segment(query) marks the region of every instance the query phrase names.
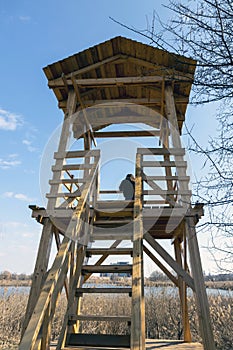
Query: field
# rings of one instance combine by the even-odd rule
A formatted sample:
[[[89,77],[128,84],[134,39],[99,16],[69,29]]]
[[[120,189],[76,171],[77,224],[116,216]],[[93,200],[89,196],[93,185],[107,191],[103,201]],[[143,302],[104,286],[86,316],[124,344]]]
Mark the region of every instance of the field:
[[[158,294],[149,291],[146,295],[146,334],[147,338],[163,339],[182,339],[182,326],[180,320],[180,314],[179,301],[176,296],[167,293],[165,286]],[[0,350],[7,350],[16,349],[19,342],[21,326],[25,311],[28,295],[17,292],[9,293],[8,288],[5,288],[4,292],[0,297]],[[218,350],[232,350],[233,338],[232,330],[233,328],[233,297],[217,295],[209,297],[210,308],[216,344]],[[120,297],[118,303],[114,303],[114,299],[112,296],[91,295],[84,297],[83,308],[83,313],[94,314],[108,314],[128,315],[130,312],[130,298],[124,296]],[[123,323],[118,324],[99,322],[83,322],[82,326],[84,333],[93,332],[97,333],[100,331],[107,333],[119,332],[122,334],[129,332],[128,326]],[[66,298],[62,294],[54,319],[53,325],[52,340],[56,340],[59,334],[63,316],[66,306]],[[191,326],[193,337],[193,341],[200,341],[198,334],[198,324],[195,314],[193,298],[189,297],[189,306],[191,318]]]

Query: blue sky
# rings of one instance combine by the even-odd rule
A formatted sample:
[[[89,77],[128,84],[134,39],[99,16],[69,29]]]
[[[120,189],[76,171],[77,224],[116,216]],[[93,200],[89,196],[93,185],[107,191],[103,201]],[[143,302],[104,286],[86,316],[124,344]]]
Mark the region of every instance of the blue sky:
[[[41,156],[48,140],[53,132],[62,121],[62,113],[57,107],[57,102],[52,92],[47,88],[47,81],[42,70],[43,67],[98,43],[119,35],[142,41],[143,38],[121,27],[110,20],[109,16],[140,29],[146,29],[147,19],[151,19],[154,8],[164,19],[168,16],[166,10],[161,7],[160,3],[167,3],[168,1],[137,0],[113,1],[100,0],[87,2],[74,0],[63,1],[59,0],[36,1],[26,0],[0,0],[0,27],[1,55],[0,74],[1,78],[0,91],[0,202],[0,271],[6,270],[19,273],[32,273],[41,230],[41,226],[30,217],[31,212],[28,208],[29,204],[44,205],[40,192],[39,177]],[[214,107],[204,107],[197,110],[190,109],[187,116],[189,125],[195,124],[194,130],[199,138],[208,136],[198,133],[198,123],[202,122],[210,135],[215,130],[216,126],[213,122],[210,129],[209,117],[214,113]],[[209,262],[206,271],[213,269],[213,265]],[[194,160],[195,164],[198,165],[198,160]]]

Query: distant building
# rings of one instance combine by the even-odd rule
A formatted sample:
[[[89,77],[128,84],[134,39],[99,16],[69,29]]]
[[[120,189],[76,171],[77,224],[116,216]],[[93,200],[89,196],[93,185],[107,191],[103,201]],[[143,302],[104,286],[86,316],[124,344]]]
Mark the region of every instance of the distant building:
[[[131,274],[128,272],[121,272],[117,273],[100,273],[100,277],[107,277],[111,279],[113,279],[119,277],[131,277]],[[120,261],[122,262],[111,263],[110,265],[129,265],[129,262],[124,262]]]

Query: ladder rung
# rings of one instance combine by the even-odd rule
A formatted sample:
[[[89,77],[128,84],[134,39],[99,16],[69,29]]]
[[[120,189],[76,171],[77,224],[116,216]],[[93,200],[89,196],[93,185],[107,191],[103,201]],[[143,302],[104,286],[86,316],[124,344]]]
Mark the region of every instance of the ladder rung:
[[[185,149],[183,148],[168,148],[170,149],[162,148],[138,148],[137,152],[140,154],[145,155],[178,155],[180,156],[185,155]]]
[[[87,248],[87,251],[86,251],[89,256],[92,255],[102,255],[106,254],[111,255],[132,255],[133,249],[131,248]]]
[[[143,161],[141,166],[144,167],[185,167],[187,166],[187,162],[185,161]]]
[[[81,321],[106,321],[123,322],[129,322],[131,321],[131,317],[127,316],[108,316],[102,315],[98,316],[94,315],[71,315],[70,317],[69,315],[69,320],[72,321],[80,320]]]
[[[113,226],[113,227],[117,226],[121,226],[129,224],[133,224],[133,219],[126,219],[124,220],[97,220],[94,222],[94,226]]]
[[[128,287],[119,287],[95,288],[91,287],[93,288],[77,288],[76,291],[76,296],[80,296],[80,294],[86,294],[84,293],[91,294],[99,294],[97,293],[106,294],[131,294],[132,292],[132,288]]]
[[[152,180],[163,181],[172,180],[185,181],[189,181],[190,179],[190,177],[188,176],[174,176],[176,175],[172,176],[152,176],[148,175],[148,176],[145,174],[143,174],[142,177],[143,180],[151,181]]]
[[[133,234],[132,232],[128,233],[121,232],[117,233],[110,233],[106,232],[106,228],[103,233],[100,232],[95,234],[95,233],[91,235],[91,241],[102,240],[132,240],[133,238]]]
[[[132,265],[84,265],[82,268],[82,270],[83,274],[88,273],[102,273],[107,272],[112,273],[127,272],[131,273],[132,271]]]
[[[69,340],[67,346],[71,345],[76,346],[91,346],[96,348],[97,347],[114,347],[112,348],[121,347],[130,347],[130,335],[124,335],[102,334],[92,334],[82,333],[84,334],[78,333],[71,333],[73,334],[68,334],[68,338]]]
[[[65,179],[53,180],[49,180],[49,184],[51,185],[62,184],[82,184],[86,182],[86,180],[82,178],[73,178],[71,179]]]
[[[91,169],[97,165],[94,163],[91,164],[67,164],[62,166],[62,168],[56,166],[52,166],[52,171],[70,170],[78,170]]]

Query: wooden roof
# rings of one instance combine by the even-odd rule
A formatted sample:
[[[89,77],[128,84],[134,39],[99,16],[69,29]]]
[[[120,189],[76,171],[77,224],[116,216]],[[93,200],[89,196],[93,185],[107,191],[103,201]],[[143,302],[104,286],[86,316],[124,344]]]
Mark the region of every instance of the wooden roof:
[[[106,104],[116,102],[133,103],[142,106],[150,107],[153,111],[164,114],[164,88],[165,84],[172,84],[174,93],[178,122],[180,129],[184,120],[195,69],[196,61],[129,39],[122,37],[115,37],[115,38],[99,44],[59,61],[49,65],[43,69],[48,81],[48,86],[52,88],[57,99],[59,107],[65,112],[69,86],[74,86],[77,91],[79,96],[78,101],[80,110],[86,107],[95,106],[100,103]],[[112,108],[107,112],[113,117],[116,115],[117,111]],[[113,123],[114,118],[109,122],[97,127],[96,130]],[[98,112],[96,109],[94,115],[92,123],[98,118]]]

